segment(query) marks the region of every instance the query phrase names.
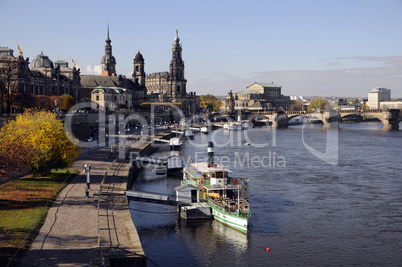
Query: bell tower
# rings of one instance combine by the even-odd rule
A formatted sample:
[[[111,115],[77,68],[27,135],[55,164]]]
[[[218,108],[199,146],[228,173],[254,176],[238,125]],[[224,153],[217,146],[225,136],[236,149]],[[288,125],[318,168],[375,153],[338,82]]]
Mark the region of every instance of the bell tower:
[[[133,82],[137,85],[141,86],[145,86],[145,73],[144,66],[145,64],[144,59],[141,53],[139,48],[137,53],[134,59],[134,68],[132,76]]]
[[[176,29],[176,36],[172,48],[172,59],[170,65],[170,75],[171,94],[173,98],[178,97],[182,97],[186,95],[186,80],[184,76],[184,63],[182,59],[182,47],[180,43],[180,39],[178,36],[178,29]]]
[[[106,21],[108,21],[107,28],[107,39],[104,41],[106,42],[105,49],[105,55],[102,57],[101,62],[102,68],[102,72],[101,76],[116,76],[116,71],[115,67],[116,65],[116,61],[113,55],[112,54],[112,50],[111,41],[109,37],[109,20]]]

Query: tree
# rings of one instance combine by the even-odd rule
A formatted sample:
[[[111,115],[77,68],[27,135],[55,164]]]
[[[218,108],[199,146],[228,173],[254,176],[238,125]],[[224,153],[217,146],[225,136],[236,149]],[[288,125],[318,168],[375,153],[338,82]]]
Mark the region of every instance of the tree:
[[[328,101],[324,99],[320,98],[317,98],[312,101],[311,102],[308,108],[309,111],[315,110],[317,109],[324,110],[326,105],[328,104]]]
[[[18,78],[19,74],[18,61],[15,59],[8,59],[1,62],[0,67],[0,83],[1,105],[6,104],[6,112],[9,116],[11,112],[11,107],[15,101],[19,99],[22,95],[18,93]],[[3,111],[3,107],[2,105],[0,112],[2,115]]]
[[[203,107],[205,110],[210,111],[214,110],[216,111],[220,109],[221,104],[221,100],[212,95],[208,94],[209,95],[201,95],[200,98],[200,107]]]
[[[289,111],[303,111],[304,109],[304,104],[306,103],[298,101],[294,101],[294,103],[289,106]]]
[[[65,110],[67,110],[74,106],[75,102],[73,97],[72,96],[67,94],[62,94],[60,98],[60,102],[59,105],[60,109]]]
[[[64,168],[71,165],[81,151],[81,148],[72,143],[68,137],[69,133],[65,131],[62,122],[56,119],[56,115],[47,111],[39,111],[27,110],[24,114],[18,115],[15,120],[8,123],[0,130],[0,135],[2,138],[0,141],[4,145],[0,145],[1,150],[0,153],[14,153],[18,154],[18,151],[5,150],[4,148],[11,147],[6,144],[12,144],[16,137],[22,137],[18,139],[22,147],[28,147],[32,150],[32,155],[29,161],[30,169],[34,174],[45,174],[53,168]]]
[[[35,98],[35,107],[41,109],[47,110],[51,110],[52,109],[54,105],[51,101],[49,96],[45,95],[36,95]]]
[[[26,94],[21,94],[21,96],[14,102],[13,106],[22,109],[27,108],[31,108],[35,107],[36,103],[36,96],[33,94],[28,93]]]
[[[1,130],[0,137],[0,177],[4,182],[8,180],[18,173],[24,173],[30,169],[30,161],[33,156],[32,148],[30,144],[23,141],[28,135],[14,135]]]

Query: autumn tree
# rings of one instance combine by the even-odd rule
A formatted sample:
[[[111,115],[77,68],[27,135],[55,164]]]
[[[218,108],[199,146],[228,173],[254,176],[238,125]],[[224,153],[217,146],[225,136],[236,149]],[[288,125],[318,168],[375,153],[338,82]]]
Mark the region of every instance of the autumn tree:
[[[11,155],[10,153],[18,155],[18,150],[12,150],[9,144],[15,143],[15,137],[19,138],[18,143],[21,147],[21,152],[26,147],[30,148],[32,152],[29,162],[30,170],[35,174],[45,174],[53,168],[64,168],[71,165],[81,151],[81,148],[72,143],[67,136],[69,133],[65,131],[62,122],[56,119],[56,115],[50,112],[44,111],[39,111],[27,110],[24,114],[18,115],[15,120],[8,123],[0,130],[0,136],[2,137],[0,141],[0,154],[5,155]],[[3,161],[0,166],[8,163]]]
[[[309,111],[315,110],[317,109],[324,110],[326,105],[328,105],[328,101],[324,99],[320,98],[318,98],[314,99],[314,100],[310,102],[310,104],[308,108]]]
[[[289,111],[304,111],[304,107],[305,103],[300,101],[294,101],[289,107]]]
[[[20,96],[13,104],[13,106],[21,109],[30,108],[31,108],[35,107],[36,103],[36,96],[33,94],[28,93],[24,94],[20,94]]]
[[[72,96],[67,94],[64,94],[60,96],[60,101],[59,105],[60,109],[65,110],[67,110],[74,106],[75,102],[73,97]]]
[[[27,134],[16,135],[11,132],[7,132],[5,129],[0,132],[0,180],[7,181],[15,175],[26,172],[30,169],[30,162],[33,156],[32,146],[28,143],[23,140],[27,138]]]
[[[221,104],[221,100],[212,95],[208,94],[206,95],[201,95],[200,98],[200,107],[203,107],[205,110],[210,111],[215,110],[215,111],[220,109]]]
[[[35,107],[40,109],[51,110],[54,106],[54,105],[51,101],[51,100],[50,96],[44,95],[36,95],[35,98]]]

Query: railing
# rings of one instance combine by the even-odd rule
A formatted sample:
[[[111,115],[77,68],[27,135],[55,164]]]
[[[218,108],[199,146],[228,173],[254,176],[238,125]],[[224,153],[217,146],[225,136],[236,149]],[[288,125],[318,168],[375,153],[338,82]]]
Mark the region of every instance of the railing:
[[[207,199],[207,203],[213,206],[222,212],[234,215],[246,218],[249,218],[251,214],[249,205],[248,204],[245,212],[243,212],[231,211],[229,207],[217,202],[213,199],[208,196]],[[247,202],[245,199],[241,197],[242,202]],[[244,206],[240,204],[241,205],[236,208],[240,209],[240,206],[243,206],[245,208]]]
[[[100,249],[100,258],[103,259],[103,251],[101,241],[100,224],[100,201],[103,185],[108,173],[109,169],[109,167],[107,171],[106,171],[104,176],[101,182],[99,191],[97,207],[97,220],[98,228],[97,226],[98,236],[98,245]]]

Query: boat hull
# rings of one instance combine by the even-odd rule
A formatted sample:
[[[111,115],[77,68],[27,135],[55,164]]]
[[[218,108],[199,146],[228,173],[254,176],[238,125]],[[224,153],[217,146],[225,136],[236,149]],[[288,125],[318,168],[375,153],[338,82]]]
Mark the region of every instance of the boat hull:
[[[237,216],[223,212],[219,209],[214,206],[215,205],[210,205],[214,219],[221,223],[237,230],[244,233],[247,233],[248,219],[246,218]]]
[[[239,231],[247,234],[248,221],[248,217],[239,216],[237,213],[233,213],[227,212],[227,210],[223,207],[214,202],[212,199],[208,198],[207,200],[207,204],[211,207],[213,217],[219,222]]]

